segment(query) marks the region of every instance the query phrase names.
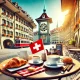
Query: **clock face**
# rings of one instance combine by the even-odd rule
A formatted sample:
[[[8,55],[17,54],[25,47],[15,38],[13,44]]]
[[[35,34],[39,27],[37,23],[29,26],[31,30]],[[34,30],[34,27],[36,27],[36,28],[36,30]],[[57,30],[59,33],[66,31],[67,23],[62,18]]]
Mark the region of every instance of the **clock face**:
[[[40,25],[40,32],[43,33],[47,33],[47,22],[42,22]]]
[[[42,15],[42,18],[45,18],[45,15]]]

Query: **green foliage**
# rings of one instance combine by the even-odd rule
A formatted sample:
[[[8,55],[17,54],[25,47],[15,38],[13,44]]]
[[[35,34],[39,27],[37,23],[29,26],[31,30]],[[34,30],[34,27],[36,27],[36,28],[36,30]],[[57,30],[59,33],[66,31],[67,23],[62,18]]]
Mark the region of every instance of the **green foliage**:
[[[75,40],[71,39],[69,42],[69,45],[75,45]]]

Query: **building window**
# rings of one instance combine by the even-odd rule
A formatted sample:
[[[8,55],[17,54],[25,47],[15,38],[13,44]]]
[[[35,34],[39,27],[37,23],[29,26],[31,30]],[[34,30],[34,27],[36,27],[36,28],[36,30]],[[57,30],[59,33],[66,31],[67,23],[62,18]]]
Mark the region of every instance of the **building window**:
[[[23,38],[23,33],[22,36]]]
[[[16,16],[16,20],[18,21],[18,16]]]
[[[10,14],[7,10],[7,17],[10,17]]]
[[[13,35],[13,32],[11,30],[11,35]]]
[[[12,28],[13,27],[13,23],[11,23]]]
[[[13,19],[13,15],[12,13],[10,18]]]
[[[7,30],[7,34],[10,34],[9,30]]]
[[[6,25],[6,20],[4,19],[2,19],[2,23],[5,27]]]
[[[2,32],[2,34],[6,34],[6,30],[3,29]]]
[[[23,32],[23,28],[22,26],[22,30]]]
[[[16,24],[16,29],[18,29],[18,24]]]
[[[20,29],[20,24],[19,26],[19,31]]]
[[[9,28],[10,24],[9,21],[7,21],[7,25]]]
[[[16,36],[18,36],[18,32],[16,32]]]
[[[5,15],[6,15],[6,10],[2,8],[2,14]]]
[[[3,29],[2,32],[2,36],[6,36],[6,30]]]
[[[20,36],[21,36],[20,32],[19,35]]]

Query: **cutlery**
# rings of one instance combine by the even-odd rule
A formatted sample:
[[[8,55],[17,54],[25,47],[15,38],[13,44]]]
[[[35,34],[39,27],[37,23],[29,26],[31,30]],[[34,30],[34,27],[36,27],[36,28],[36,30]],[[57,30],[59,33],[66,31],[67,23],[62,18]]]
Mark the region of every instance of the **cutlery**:
[[[74,64],[70,64],[67,69],[68,72],[72,69],[73,65]]]
[[[68,66],[67,64],[64,68],[63,66],[61,73],[64,74],[66,71],[68,67]]]
[[[72,69],[73,65],[73,64],[69,64],[64,67],[63,68],[61,72],[63,75],[67,70],[68,72]]]

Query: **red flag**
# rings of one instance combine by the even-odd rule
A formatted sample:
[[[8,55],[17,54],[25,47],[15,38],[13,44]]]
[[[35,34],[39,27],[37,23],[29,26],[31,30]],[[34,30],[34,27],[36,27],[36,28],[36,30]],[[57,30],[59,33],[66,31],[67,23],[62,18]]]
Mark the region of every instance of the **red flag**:
[[[43,43],[42,39],[37,40],[36,42],[32,43],[29,45],[31,50],[33,54],[38,52],[44,49]]]

